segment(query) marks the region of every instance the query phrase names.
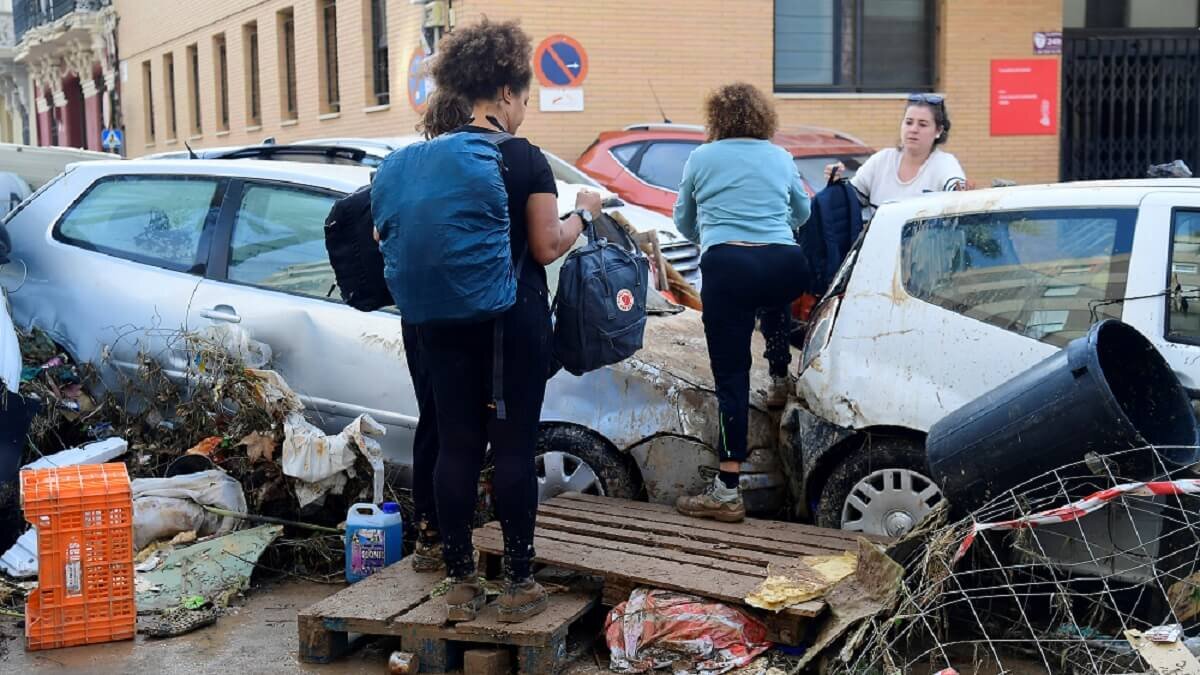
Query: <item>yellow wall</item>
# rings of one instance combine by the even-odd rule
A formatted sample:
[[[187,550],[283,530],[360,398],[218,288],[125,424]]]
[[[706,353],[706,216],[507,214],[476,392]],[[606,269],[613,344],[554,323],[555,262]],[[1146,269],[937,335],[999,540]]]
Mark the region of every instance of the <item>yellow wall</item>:
[[[183,148],[164,143],[165,116],[160,71],[164,50],[175,50],[176,69],[186,63],[186,44],[199,43],[204,130],[193,147],[244,144],[274,135],[280,142],[325,136],[385,136],[411,133],[417,117],[407,103],[406,74],[409,57],[419,44],[419,9],[402,0],[389,1],[392,102],[389,110],[369,112],[362,14],[366,0],[338,1],[342,112],[336,119],[319,119],[316,0],[155,0],[115,0],[121,20],[119,42],[129,79],[123,83],[123,107],[131,156]],[[773,83],[773,0],[605,0],[601,2],[526,0],[454,0],[459,26],[485,14],[493,19],[519,18],[535,43],[554,33],[566,33],[581,41],[589,55],[589,73],[584,84],[585,113],[540,113],[536,80],[523,135],[566,158],[575,159],[602,130],[659,119],[651,84],[673,122],[701,122],[701,101],[708,90],[723,83],[742,79],[770,91]],[[1058,174],[1058,136],[991,137],[989,133],[990,61],[995,58],[1032,58],[1032,31],[1061,29],[1063,4],[1056,0],[940,0],[937,48],[938,89],[946,94],[955,129],[947,149],[957,155],[972,178],[984,185],[997,176],[1023,182],[1054,181]],[[858,136],[877,148],[896,142],[904,96],[825,95],[776,96],[784,126],[805,124],[835,128]],[[300,120],[291,125],[280,122],[275,12],[288,6],[295,7]],[[246,131],[241,26],[252,19],[259,22],[263,111],[263,129]],[[230,75],[230,132],[217,136],[212,35],[226,32]],[[159,135],[153,147],[144,146],[141,62],[151,58]],[[181,134],[186,134],[186,76],[175,73]]]

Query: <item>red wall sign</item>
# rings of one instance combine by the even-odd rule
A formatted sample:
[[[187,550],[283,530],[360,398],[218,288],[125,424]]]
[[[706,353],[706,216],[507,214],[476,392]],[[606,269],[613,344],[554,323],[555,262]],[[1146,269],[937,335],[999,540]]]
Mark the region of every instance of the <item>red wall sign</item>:
[[[992,60],[991,65],[991,135],[1056,135],[1058,131],[1059,59],[1027,59],[1023,60]]]

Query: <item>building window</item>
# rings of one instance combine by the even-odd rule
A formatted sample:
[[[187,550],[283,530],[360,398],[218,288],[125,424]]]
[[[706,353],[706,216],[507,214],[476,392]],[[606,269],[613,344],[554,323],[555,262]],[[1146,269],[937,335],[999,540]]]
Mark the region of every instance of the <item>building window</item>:
[[[340,112],[340,99],[338,65],[337,20],[336,0],[318,0],[318,13],[319,25],[318,29],[320,65],[319,71],[321,96],[321,113]]]
[[[247,124],[253,126],[261,126],[261,89],[259,59],[259,47],[257,25],[256,21],[243,25],[244,63],[245,80],[246,86],[245,99],[247,103]]]
[[[389,58],[387,27],[386,0],[370,0],[369,62],[372,67],[372,89],[371,94],[376,105],[385,105],[390,103]]]
[[[143,92],[143,112],[145,116],[146,123],[145,128],[145,142],[148,144],[155,142],[156,130],[155,115],[152,82],[152,68],[150,60],[145,60],[142,64]]]
[[[214,76],[217,86],[217,109],[218,131],[227,131],[229,127],[228,63],[226,38],[223,33],[213,37],[214,68],[215,68]]]
[[[173,140],[178,138],[177,126],[175,78],[173,54],[169,53],[163,56],[164,72],[164,81],[167,122],[167,140]]]
[[[824,91],[829,92],[900,92],[933,90],[936,80],[934,65],[934,43],[936,16],[934,0],[775,0],[774,51],[774,79],[776,92]]]
[[[295,33],[294,12],[289,8],[276,13],[279,39],[278,46],[279,51],[281,104],[282,116],[285,120],[293,120],[297,118],[297,97]]]
[[[202,134],[200,81],[199,74],[199,62],[198,45],[194,44],[187,47],[188,71],[188,91],[190,99],[190,121],[191,125],[190,132],[194,137]]]

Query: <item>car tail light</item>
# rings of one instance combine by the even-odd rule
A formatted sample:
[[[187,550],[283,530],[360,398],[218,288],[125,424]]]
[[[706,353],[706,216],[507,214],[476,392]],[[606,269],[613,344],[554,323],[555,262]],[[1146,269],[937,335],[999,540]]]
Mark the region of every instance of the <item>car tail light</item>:
[[[801,367],[801,372],[807,369],[820,353],[829,343],[841,300],[841,296],[831,296],[825,302],[818,306],[812,316],[802,354]]]

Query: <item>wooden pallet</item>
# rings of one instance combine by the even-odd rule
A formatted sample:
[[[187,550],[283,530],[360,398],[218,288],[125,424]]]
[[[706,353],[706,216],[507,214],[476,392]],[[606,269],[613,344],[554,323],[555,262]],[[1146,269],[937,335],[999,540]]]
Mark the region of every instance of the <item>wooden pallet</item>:
[[[683,516],[669,506],[569,493],[543,503],[539,509],[534,543],[536,562],[595,575],[604,579],[603,603],[612,606],[624,601],[636,586],[644,586],[685,592],[744,607],[766,622],[771,640],[792,646],[800,643],[811,620],[823,612],[826,604],[815,599],[777,613],[762,613],[744,606],[743,598],[765,580],[769,564],[795,567],[800,556],[831,555],[859,549],[855,534],[793,523],[748,519],[741,523],[722,523]],[[495,521],[475,531],[474,543],[491,567],[504,551],[500,526]],[[885,541],[875,536],[867,539]]]
[[[462,668],[463,651],[473,645],[499,645],[516,647],[519,670],[528,675],[551,675],[564,665],[567,654],[566,639],[571,626],[597,603],[597,592],[551,593],[548,608],[539,615],[519,624],[507,624],[498,622],[494,603],[488,605],[474,621],[447,625],[444,599],[430,597],[430,591],[444,578],[441,573],[416,573],[407,558],[301,611],[298,616],[300,659],[310,663],[329,663],[351,648],[351,634],[399,637],[402,650],[417,653],[422,672],[446,672]]]

